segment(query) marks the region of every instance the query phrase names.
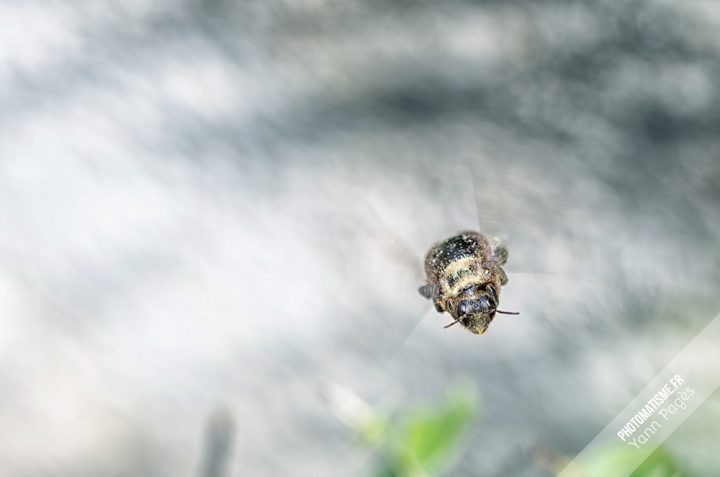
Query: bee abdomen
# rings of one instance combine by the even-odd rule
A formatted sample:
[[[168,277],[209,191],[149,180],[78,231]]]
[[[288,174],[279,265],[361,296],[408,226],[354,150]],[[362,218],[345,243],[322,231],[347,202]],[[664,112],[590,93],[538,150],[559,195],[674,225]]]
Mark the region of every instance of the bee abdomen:
[[[472,257],[464,257],[452,263],[445,269],[441,275],[441,285],[443,280],[445,281],[445,288],[448,294],[456,294],[460,291],[471,286],[487,282],[490,278],[489,270],[483,268],[478,258]]]
[[[437,281],[442,274],[452,265],[464,259],[482,258],[482,251],[486,249],[487,244],[483,236],[476,232],[462,232],[443,241],[433,246],[426,256],[425,265],[426,273],[429,279]]]

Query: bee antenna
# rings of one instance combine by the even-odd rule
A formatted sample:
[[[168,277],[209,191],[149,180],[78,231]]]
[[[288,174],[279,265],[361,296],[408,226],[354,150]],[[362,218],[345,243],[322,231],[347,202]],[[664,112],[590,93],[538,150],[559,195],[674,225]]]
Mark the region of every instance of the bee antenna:
[[[502,314],[513,315],[518,315],[521,313],[517,312],[513,312],[498,310],[496,310],[496,313]]]
[[[457,323],[459,322],[456,320],[445,326],[443,327],[446,329],[452,326]]]

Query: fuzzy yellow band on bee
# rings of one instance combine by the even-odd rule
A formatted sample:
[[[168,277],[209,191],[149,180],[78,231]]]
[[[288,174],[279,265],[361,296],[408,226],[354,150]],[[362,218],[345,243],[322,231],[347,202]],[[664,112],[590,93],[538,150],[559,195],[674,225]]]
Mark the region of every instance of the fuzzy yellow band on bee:
[[[479,282],[490,281],[490,271],[482,268],[479,257],[468,256],[457,260],[448,265],[442,274],[441,285],[444,293],[448,295],[454,295],[466,288]]]

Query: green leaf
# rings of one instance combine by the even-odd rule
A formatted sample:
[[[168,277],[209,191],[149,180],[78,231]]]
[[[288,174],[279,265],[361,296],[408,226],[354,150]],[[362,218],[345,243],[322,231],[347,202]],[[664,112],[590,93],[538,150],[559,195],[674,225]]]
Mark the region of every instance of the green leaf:
[[[689,477],[688,473],[684,471],[668,451],[663,447],[658,447],[631,475],[631,477]]]
[[[601,477],[619,475],[629,475],[633,477],[688,477],[688,473],[684,471],[668,451],[662,446],[657,449],[638,467],[633,471],[635,454],[633,449],[620,446],[616,446],[605,449],[593,457],[582,469],[582,475],[590,477]]]
[[[401,465],[408,475],[423,474],[433,471],[437,471],[449,462],[453,456],[457,454],[463,436],[473,417],[476,399],[474,395],[467,394],[451,396],[446,403],[438,407],[417,412],[411,415],[397,442],[399,449],[398,455]]]

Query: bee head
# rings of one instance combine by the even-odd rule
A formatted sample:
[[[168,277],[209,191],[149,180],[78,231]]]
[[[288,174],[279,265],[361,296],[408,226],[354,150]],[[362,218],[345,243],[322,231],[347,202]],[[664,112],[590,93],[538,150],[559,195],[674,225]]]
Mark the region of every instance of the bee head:
[[[459,299],[451,309],[450,312],[454,319],[474,334],[484,334],[495,315],[497,307],[497,300],[494,287],[490,285],[486,287],[474,287],[459,297]]]

